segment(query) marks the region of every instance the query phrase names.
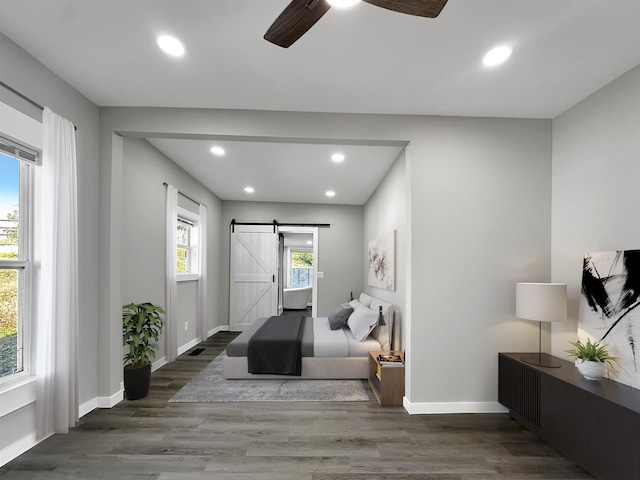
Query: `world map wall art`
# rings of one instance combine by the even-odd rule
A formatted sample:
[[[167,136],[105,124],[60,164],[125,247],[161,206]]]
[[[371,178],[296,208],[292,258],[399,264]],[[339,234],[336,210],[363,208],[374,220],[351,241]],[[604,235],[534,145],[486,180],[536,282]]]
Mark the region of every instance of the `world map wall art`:
[[[368,247],[368,285],[393,291],[395,291],[395,230],[373,241],[369,242]]]
[[[618,358],[618,362],[608,368],[608,378],[636,388],[640,388],[640,307],[640,250],[587,253],[584,258],[579,313],[578,337],[584,343],[589,338],[607,345],[611,354]]]

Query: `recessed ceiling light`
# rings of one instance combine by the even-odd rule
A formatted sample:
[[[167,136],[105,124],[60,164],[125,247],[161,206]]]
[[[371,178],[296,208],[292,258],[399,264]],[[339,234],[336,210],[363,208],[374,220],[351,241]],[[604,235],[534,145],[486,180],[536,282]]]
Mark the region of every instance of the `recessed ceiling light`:
[[[179,40],[174,37],[168,36],[161,36],[157,38],[157,43],[160,48],[166,53],[171,56],[180,57],[184,55],[185,49],[183,45]]]
[[[225,153],[225,149],[219,146],[212,146],[210,150],[212,154],[216,155],[217,156],[223,156]]]
[[[254,191],[255,191],[253,187],[248,186],[244,188],[244,191],[247,193],[254,193]]]
[[[334,153],[331,157],[332,160],[337,163],[344,161],[345,157],[345,155],[341,153]]]
[[[328,3],[333,6],[339,8],[347,8],[352,6],[359,2],[361,0],[327,0]]]
[[[491,67],[499,65],[506,61],[512,54],[512,48],[509,46],[499,46],[487,52],[483,58],[483,64],[488,67]]]
[[[325,193],[327,197],[333,197],[337,194],[334,191],[330,190]]]

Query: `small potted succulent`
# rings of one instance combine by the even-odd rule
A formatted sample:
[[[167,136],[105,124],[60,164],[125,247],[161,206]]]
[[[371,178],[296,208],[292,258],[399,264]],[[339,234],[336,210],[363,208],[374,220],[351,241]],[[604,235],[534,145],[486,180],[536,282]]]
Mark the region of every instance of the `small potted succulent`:
[[[123,346],[127,347],[124,357],[124,375],[125,395],[128,400],[133,400],[145,397],[148,393],[150,385],[151,369],[151,358],[155,356],[155,352],[158,348],[157,342],[164,326],[164,320],[161,315],[165,314],[163,309],[148,302],[137,304],[133,303],[123,306]]]
[[[579,340],[575,342],[570,342],[575,348],[566,351],[570,355],[576,357],[576,366],[582,375],[589,380],[597,380],[604,375],[607,365],[615,362],[617,358],[610,355],[606,344],[601,346],[599,342],[593,342],[588,338],[584,344]]]

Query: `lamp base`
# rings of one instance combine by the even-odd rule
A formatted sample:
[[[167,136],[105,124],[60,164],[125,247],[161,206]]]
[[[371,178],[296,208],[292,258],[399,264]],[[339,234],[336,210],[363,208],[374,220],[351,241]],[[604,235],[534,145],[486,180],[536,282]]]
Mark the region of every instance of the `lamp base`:
[[[532,354],[525,356],[521,356],[520,360],[531,365],[548,368],[560,368],[562,365],[553,359],[546,356],[544,357],[540,354]]]

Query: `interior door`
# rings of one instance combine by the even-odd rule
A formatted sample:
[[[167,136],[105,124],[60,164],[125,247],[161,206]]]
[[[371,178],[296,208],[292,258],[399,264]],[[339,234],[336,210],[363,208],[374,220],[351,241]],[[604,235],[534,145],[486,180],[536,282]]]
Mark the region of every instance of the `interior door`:
[[[229,325],[231,331],[241,331],[250,325],[258,318],[277,315],[278,301],[278,269],[277,265],[278,245],[278,235],[274,230],[274,226],[256,225],[234,225],[234,229],[231,234],[230,251],[230,318]]]

